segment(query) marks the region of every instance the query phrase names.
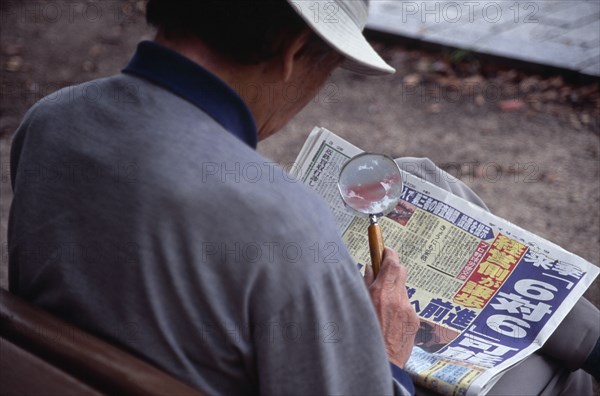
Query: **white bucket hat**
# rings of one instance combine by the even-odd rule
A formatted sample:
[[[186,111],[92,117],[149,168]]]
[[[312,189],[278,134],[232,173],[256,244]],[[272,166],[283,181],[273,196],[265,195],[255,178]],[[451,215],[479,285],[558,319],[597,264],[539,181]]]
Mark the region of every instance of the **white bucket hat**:
[[[314,32],[346,58],[341,67],[361,74],[372,75],[394,74],[396,70],[386,63],[375,51],[367,41],[362,33],[367,21],[369,0],[287,0]]]

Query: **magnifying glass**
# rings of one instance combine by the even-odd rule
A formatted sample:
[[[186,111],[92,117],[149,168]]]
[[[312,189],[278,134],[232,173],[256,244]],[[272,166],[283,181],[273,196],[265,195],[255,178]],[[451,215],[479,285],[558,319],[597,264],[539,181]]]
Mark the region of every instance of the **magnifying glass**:
[[[362,153],[349,160],[341,170],[338,182],[338,186],[343,202],[359,216],[369,218],[370,222],[368,230],[370,254],[374,275],[377,276],[381,264],[384,246],[381,228],[378,223],[378,218],[387,214],[393,210],[399,201],[403,187],[401,171],[393,159],[383,154]]]

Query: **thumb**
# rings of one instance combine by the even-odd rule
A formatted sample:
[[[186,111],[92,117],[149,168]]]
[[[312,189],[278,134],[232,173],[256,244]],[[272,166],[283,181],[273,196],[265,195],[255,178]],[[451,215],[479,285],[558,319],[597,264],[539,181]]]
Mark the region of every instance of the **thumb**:
[[[398,254],[392,249],[386,247],[384,251],[383,258],[381,265],[381,269],[375,280],[375,283],[379,283],[386,289],[393,289],[405,283],[406,279],[406,268],[401,265],[400,266]]]

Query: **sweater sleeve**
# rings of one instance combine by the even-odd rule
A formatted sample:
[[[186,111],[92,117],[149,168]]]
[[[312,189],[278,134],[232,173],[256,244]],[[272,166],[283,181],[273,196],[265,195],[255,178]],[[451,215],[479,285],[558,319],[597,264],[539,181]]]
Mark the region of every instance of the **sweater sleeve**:
[[[352,264],[335,267],[324,276],[311,278],[300,294],[296,295],[277,313],[259,327],[268,330],[253,334],[260,393],[265,395],[354,394],[400,395],[405,396],[413,394],[413,387],[407,375],[400,368],[390,369],[379,324],[361,277]]]
[[[409,395],[411,396],[415,394],[415,389],[414,385],[412,381],[408,375],[404,370],[392,363],[390,363],[390,367],[395,384],[395,395]]]

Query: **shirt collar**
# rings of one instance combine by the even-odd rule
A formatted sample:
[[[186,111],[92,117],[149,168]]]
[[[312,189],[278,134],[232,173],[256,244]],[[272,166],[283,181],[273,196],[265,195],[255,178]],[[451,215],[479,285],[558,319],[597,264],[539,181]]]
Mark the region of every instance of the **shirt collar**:
[[[235,91],[219,78],[191,60],[171,50],[156,43],[148,41],[142,41],[138,46],[135,54],[123,72],[141,77],[164,87],[203,110],[228,131],[250,146],[255,149],[258,141],[258,136],[255,122],[252,114],[247,106]]]

